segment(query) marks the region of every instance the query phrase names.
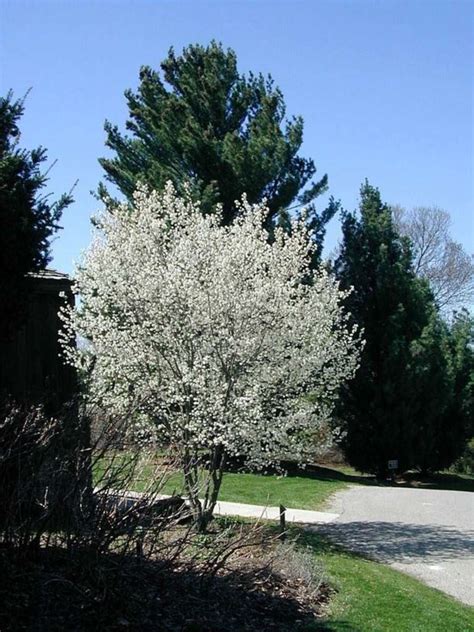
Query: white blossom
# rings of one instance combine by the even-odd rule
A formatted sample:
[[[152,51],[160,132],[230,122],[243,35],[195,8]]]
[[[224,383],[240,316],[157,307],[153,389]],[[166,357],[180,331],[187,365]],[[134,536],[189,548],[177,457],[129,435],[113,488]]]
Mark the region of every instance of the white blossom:
[[[323,267],[311,275],[309,265],[312,244],[303,221],[295,221],[289,235],[277,227],[271,241],[262,225],[267,212],[264,206],[252,206],[244,199],[239,204],[239,218],[230,226],[221,226],[220,208],[213,215],[203,216],[196,202],[178,197],[170,182],[162,194],[138,187],[132,209],[126,205],[100,215],[100,229],[77,271],[75,290],[82,297],[79,306],[62,310],[69,334],[74,333],[91,341],[81,348],[63,347],[69,361],[78,367],[92,367],[91,394],[111,410],[122,411],[139,401],[146,417],[170,442],[196,452],[220,446],[227,455],[242,455],[259,467],[290,453],[303,458],[307,434],[330,417],[340,385],[354,374],[358,361],[359,333],[348,325],[348,316],[341,307],[344,294]]]

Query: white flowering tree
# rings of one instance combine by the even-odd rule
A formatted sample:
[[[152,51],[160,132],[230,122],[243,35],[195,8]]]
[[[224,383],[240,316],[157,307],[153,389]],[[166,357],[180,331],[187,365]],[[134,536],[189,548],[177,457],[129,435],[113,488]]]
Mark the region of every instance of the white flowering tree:
[[[240,202],[238,218],[232,226],[221,226],[219,213],[203,216],[197,204],[177,196],[170,183],[162,194],[139,188],[134,197],[133,209],[125,205],[101,215],[99,231],[76,274],[76,290],[82,298],[78,307],[63,312],[70,334],[84,336],[91,344],[76,350],[65,347],[69,360],[79,367],[92,367],[91,395],[112,410],[124,411],[138,405],[146,421],[179,449],[186,489],[198,525],[204,529],[212,514],[218,495],[226,457],[242,457],[255,466],[264,466],[290,453],[304,459],[306,436],[329,419],[340,384],[352,376],[358,363],[358,333],[349,329],[341,305],[344,295],[324,269],[312,275],[308,267],[312,246],[303,221],[293,223],[290,236],[277,228],[270,244],[268,234],[262,227],[267,209]],[[204,486],[200,485],[202,469],[208,473]]]

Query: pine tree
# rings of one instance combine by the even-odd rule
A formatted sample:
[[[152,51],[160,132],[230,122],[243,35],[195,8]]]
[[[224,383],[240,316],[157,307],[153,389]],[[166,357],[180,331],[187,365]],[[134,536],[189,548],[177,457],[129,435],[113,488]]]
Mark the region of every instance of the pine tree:
[[[21,323],[24,311],[26,274],[45,268],[50,260],[50,241],[52,236],[59,227],[58,223],[64,208],[72,202],[72,195],[63,195],[55,202],[50,202],[48,197],[40,194],[47,182],[47,175],[41,172],[41,165],[47,160],[46,151],[42,146],[30,151],[18,147],[20,135],[18,123],[24,112],[24,99],[14,101],[10,91],[6,97],[0,98],[0,294],[2,298],[0,313],[0,339],[8,337]]]
[[[387,471],[388,460],[397,459],[402,471],[417,464],[416,443],[420,421],[415,403],[418,396],[415,388],[416,356],[413,352],[413,343],[418,340],[429,323],[433,310],[432,298],[425,282],[416,278],[412,268],[412,258],[409,242],[398,235],[393,224],[389,207],[382,202],[379,190],[366,183],[362,186],[359,213],[345,213],[342,226],[343,236],[342,250],[335,264],[335,270],[343,288],[354,288],[346,303],[354,320],[364,328],[365,347],[362,354],[360,367],[354,379],[343,392],[339,414],[344,432],[343,446],[349,462],[360,470],[384,476]]]
[[[205,213],[210,212],[218,202],[223,205],[223,223],[230,224],[237,214],[235,203],[245,193],[250,204],[266,199],[269,210],[268,227],[278,221],[288,226],[288,209],[293,205],[305,205],[309,208],[308,223],[315,232],[315,240],[321,247],[325,225],[338,209],[334,201],[320,215],[315,209],[314,200],[329,187],[327,175],[316,181],[311,180],[317,171],[314,162],[298,155],[303,139],[303,121],[300,116],[287,120],[283,96],[270,77],[250,74],[246,77],[238,72],[236,54],[231,50],[224,50],[220,44],[213,42],[208,46],[192,45],[184,49],[181,56],[177,56],[172,48],[161,66],[161,73],[149,67],[141,67],[138,92],[127,90],[125,94],[130,116],[126,124],[129,136],[121,134],[117,126],[106,121],[107,145],[114,153],[115,157],[99,159],[108,181],[115,185],[130,201],[138,181],[146,183],[153,189],[161,190],[169,179],[180,193],[185,183],[191,186]],[[102,186],[98,191],[103,195],[106,190]]]
[[[414,451],[416,455],[416,465],[424,473],[431,472],[447,468],[462,454],[468,440],[473,435],[474,401],[474,352],[472,346],[474,339],[473,321],[467,312],[459,312],[450,324],[444,322],[436,311],[420,337],[412,346],[412,354],[414,358],[414,372],[413,389],[416,394],[414,404],[415,414],[418,421]]]
[[[451,347],[451,336],[447,324],[442,320],[437,311],[433,309],[428,323],[421,333],[420,337],[412,342],[410,369],[412,397],[410,411],[410,415],[416,427],[411,443],[412,463],[424,474],[450,465],[456,457],[451,458],[454,445],[458,440],[459,421],[464,426],[464,419],[450,419],[451,413],[455,411],[454,389],[457,370],[453,365],[454,356]],[[451,441],[451,435],[455,441]]]
[[[466,310],[456,313],[450,328],[451,338],[451,346],[452,369],[454,376],[454,393],[453,400],[455,407],[453,415],[458,415],[463,421],[463,434],[460,438],[461,450],[465,448],[466,441],[474,436],[474,317]],[[455,449],[458,453],[454,458],[460,455],[459,439]]]
[[[449,467],[463,452],[469,439],[474,436],[474,319],[467,311],[463,310],[456,314],[449,328],[449,332],[447,348],[447,360],[452,389],[446,408],[444,422],[440,427],[436,448],[434,452],[435,458],[428,461],[430,469],[437,470]]]

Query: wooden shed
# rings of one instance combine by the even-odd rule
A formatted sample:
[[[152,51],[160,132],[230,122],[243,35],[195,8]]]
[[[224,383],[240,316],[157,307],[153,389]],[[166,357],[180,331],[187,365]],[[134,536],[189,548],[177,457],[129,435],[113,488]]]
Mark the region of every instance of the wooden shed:
[[[0,343],[0,392],[22,403],[43,403],[51,414],[56,413],[61,406],[76,394],[77,380],[75,371],[72,367],[65,365],[61,357],[58,336],[61,324],[58,314],[60,306],[64,304],[63,292],[69,302],[73,303],[74,299],[71,289],[72,282],[67,275],[50,269],[27,276],[29,289],[26,322],[12,339]]]
[[[0,438],[0,508],[10,507],[9,511],[0,512],[0,530],[8,525],[8,520],[23,524],[27,514],[31,520],[44,513],[44,499],[48,499],[48,524],[57,526],[78,525],[84,514],[84,495],[92,490],[90,466],[90,437],[88,420],[78,414],[77,397],[77,376],[74,368],[64,363],[59,342],[59,333],[62,326],[58,313],[65,300],[73,303],[72,283],[68,276],[52,269],[28,275],[28,297],[25,321],[11,339],[0,341],[0,401],[7,411],[14,401],[15,409],[27,411],[30,406],[40,405],[47,417],[58,419],[60,429],[49,451],[44,451],[41,446],[37,449],[34,438],[23,430],[21,412],[17,426],[7,426],[8,430]],[[11,456],[10,443],[14,446],[20,456]]]

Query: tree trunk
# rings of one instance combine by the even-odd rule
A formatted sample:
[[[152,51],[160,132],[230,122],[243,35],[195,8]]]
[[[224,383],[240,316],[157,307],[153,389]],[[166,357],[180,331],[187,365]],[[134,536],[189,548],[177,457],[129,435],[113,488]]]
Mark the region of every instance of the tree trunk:
[[[203,488],[204,496],[202,500],[198,497],[201,490],[199,486],[199,472],[203,464],[201,459],[197,456],[186,453],[184,459],[184,475],[186,491],[188,496],[196,528],[200,532],[205,532],[213,517],[213,513],[218,497],[222,481],[225,458],[224,450],[222,446],[217,446],[211,450],[208,461],[208,478]]]
[[[183,458],[183,470],[185,489],[190,505],[194,522],[198,525],[201,523],[203,510],[201,502],[199,498],[199,469],[197,463],[197,457],[189,452],[186,449]]]
[[[203,515],[204,531],[206,530],[207,526],[213,517],[213,513],[218,497],[222,481],[225,458],[224,450],[222,446],[217,446],[212,451],[209,461],[209,476],[206,487],[206,492],[203,505]]]

